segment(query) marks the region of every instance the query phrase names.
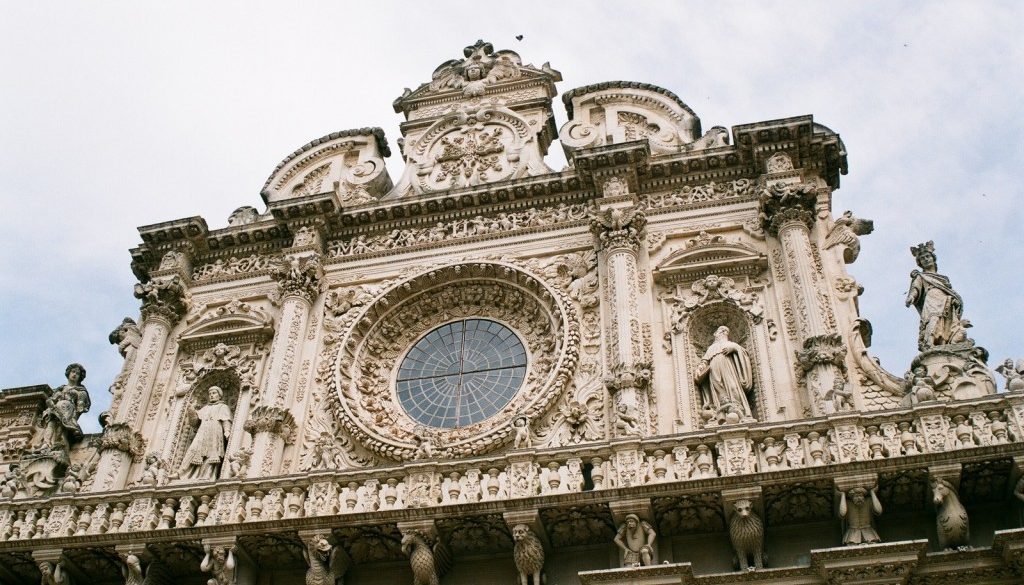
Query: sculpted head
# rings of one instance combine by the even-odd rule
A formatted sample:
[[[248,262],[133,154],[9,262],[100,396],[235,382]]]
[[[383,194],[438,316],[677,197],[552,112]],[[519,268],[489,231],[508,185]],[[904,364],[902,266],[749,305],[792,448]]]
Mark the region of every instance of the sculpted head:
[[[75,363],[66,366],[65,375],[69,383],[74,384],[78,384],[85,380],[86,374],[85,368],[81,364]],[[72,376],[74,376],[75,380],[72,380]]]
[[[735,501],[733,505],[736,514],[742,517],[746,517],[750,516],[752,509],[752,504],[750,500],[744,499]]]
[[[728,327],[723,325],[717,328],[714,334],[714,338],[716,341],[723,340],[727,340],[729,335],[730,331]]]
[[[514,526],[512,531],[514,540],[518,542],[528,539],[532,535],[532,531],[527,525],[523,524],[518,524]]]
[[[628,514],[625,518],[625,523],[627,527],[630,531],[636,530],[639,525],[640,521],[639,517],[635,514]]]
[[[210,403],[216,403],[220,402],[223,397],[223,392],[220,387],[216,386],[211,386],[208,390],[208,398]]]
[[[866,493],[867,493],[865,489],[860,487],[851,489],[849,493],[851,500],[855,503],[859,504],[865,501]]]
[[[125,560],[126,565],[131,568],[137,570],[141,570],[141,565],[139,557],[134,554],[130,553],[126,555]]]

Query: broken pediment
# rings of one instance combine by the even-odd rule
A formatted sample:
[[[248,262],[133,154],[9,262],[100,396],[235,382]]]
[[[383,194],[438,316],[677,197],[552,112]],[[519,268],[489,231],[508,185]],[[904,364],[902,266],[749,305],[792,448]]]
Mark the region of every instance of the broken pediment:
[[[383,158],[391,155],[381,128],[362,128],[336,132],[312,141],[297,150],[283,160],[267,180],[261,192],[266,203],[327,193],[335,193],[338,206],[346,206],[369,202],[378,198],[390,190],[392,183],[385,166]]]
[[[671,254],[654,269],[654,280],[660,284],[667,285],[694,281],[711,275],[754,278],[763,272],[768,266],[768,259],[766,255],[742,243],[728,241],[722,236],[701,232],[698,236],[688,241],[684,248]]]

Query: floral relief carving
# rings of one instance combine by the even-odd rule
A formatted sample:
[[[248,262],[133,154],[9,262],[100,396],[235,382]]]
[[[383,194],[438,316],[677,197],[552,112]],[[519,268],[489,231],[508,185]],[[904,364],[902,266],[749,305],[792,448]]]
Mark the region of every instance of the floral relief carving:
[[[436,429],[435,445],[445,445],[439,456],[483,453],[513,438],[512,417],[516,414],[532,418],[546,412],[569,385],[569,379],[579,357],[579,331],[575,308],[566,293],[543,284],[539,279],[511,265],[491,262],[433,269],[393,287],[374,302],[361,308],[354,326],[337,342],[329,357],[327,381],[336,418],[348,434],[376,454],[392,459],[415,459],[421,433],[417,424],[398,406],[390,380],[399,356],[423,333],[450,320],[468,317],[484,317],[506,323],[522,337],[531,359],[523,389],[499,412],[500,424],[488,421],[453,429]]]

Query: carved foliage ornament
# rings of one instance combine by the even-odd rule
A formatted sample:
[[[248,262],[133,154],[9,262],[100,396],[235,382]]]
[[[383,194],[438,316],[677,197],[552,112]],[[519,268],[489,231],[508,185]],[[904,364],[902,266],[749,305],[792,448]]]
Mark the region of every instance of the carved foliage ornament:
[[[667,298],[671,303],[672,316],[671,320],[673,333],[680,333],[683,329],[683,323],[695,310],[711,304],[724,302],[733,305],[747,314],[755,324],[761,322],[764,310],[761,301],[756,293],[740,291],[735,288],[735,279],[714,275],[709,275],[703,279],[693,282],[690,288],[692,293],[684,296],[677,294]]]
[[[597,238],[602,248],[609,251],[619,248],[625,248],[633,250],[639,249],[647,222],[646,217],[642,211],[630,208],[610,208],[593,212],[591,216],[591,231]]]
[[[141,313],[144,321],[154,318],[160,318],[174,325],[187,314],[189,305],[189,297],[179,278],[176,276],[169,279],[159,280],[153,280],[143,283],[137,283],[134,288],[134,296],[142,301]]]
[[[817,196],[815,188],[811,185],[802,183],[788,184],[780,181],[772,184],[762,191],[759,201],[761,222],[764,229],[773,235],[777,234],[782,226],[793,221],[799,222],[809,227],[814,223],[814,208]]]
[[[327,382],[335,416],[346,432],[373,452],[390,459],[415,459],[423,429],[399,407],[391,379],[402,355],[421,335],[444,323],[463,318],[485,318],[504,323],[523,339],[530,357],[525,384],[512,400],[495,416],[478,423],[452,429],[432,429],[432,444],[445,446],[432,456],[453,456],[485,453],[507,442],[514,436],[513,421],[519,415],[535,419],[549,410],[568,386],[579,356],[580,339],[576,311],[566,293],[544,284],[540,279],[513,265],[495,262],[464,265],[451,265],[429,271],[390,287],[374,302],[360,308],[354,326],[325,353],[331,369]]]

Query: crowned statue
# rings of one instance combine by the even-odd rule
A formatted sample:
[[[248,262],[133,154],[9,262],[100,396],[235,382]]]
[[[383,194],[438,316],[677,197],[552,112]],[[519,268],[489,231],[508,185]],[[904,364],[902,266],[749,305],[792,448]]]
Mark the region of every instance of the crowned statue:
[[[915,307],[920,315],[919,338],[919,350],[924,351],[936,346],[959,343],[967,341],[966,329],[971,323],[962,319],[963,301],[961,297],[952,287],[949,278],[937,272],[937,264],[933,241],[910,248],[920,269],[911,271],[911,284],[906,300],[906,305]]]

